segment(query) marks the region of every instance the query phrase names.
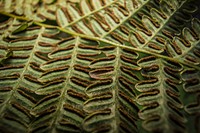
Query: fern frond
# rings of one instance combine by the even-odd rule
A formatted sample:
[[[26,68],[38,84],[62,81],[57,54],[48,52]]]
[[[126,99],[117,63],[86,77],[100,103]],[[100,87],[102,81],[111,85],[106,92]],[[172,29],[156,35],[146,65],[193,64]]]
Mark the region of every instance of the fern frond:
[[[156,133],[161,132],[166,133],[170,132],[175,133],[179,132],[184,133],[199,133],[200,115],[200,41],[199,1],[189,0],[49,0],[0,0],[0,132],[18,133],[35,132],[39,133],[82,132],[117,132],[128,133],[133,132]]]

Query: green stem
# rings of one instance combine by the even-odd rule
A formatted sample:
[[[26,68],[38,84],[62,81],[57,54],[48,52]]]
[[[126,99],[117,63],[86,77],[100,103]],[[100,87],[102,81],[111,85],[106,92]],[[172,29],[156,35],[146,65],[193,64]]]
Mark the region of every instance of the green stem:
[[[21,16],[14,15],[9,13],[4,12],[0,12],[0,14],[1,14],[14,18],[21,20],[28,21],[33,21],[33,23],[39,26],[47,28],[55,28],[61,31],[69,34],[73,36],[78,36],[82,38],[85,38],[97,41],[101,41],[115,46],[118,47],[122,48],[129,49],[139,52],[148,54],[153,55],[157,57],[161,58],[174,62],[180,63],[186,66],[194,68],[198,70],[200,70],[200,67],[181,60],[179,60],[176,58],[174,58],[166,56],[151,52],[152,51],[147,51],[143,49],[139,48],[136,48],[127,46],[112,42],[108,40],[97,37],[90,36],[74,32],[58,26],[54,26],[42,23],[43,22],[34,22],[33,20],[29,20],[28,18]]]

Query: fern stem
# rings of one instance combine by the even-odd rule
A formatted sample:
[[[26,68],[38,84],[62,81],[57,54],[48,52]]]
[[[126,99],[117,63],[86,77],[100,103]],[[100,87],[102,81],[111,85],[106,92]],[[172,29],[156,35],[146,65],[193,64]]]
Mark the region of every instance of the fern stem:
[[[161,58],[174,62],[180,63],[189,67],[192,67],[198,70],[200,70],[200,67],[183,61],[179,60],[178,60],[175,58],[170,57],[162,55],[148,51],[144,50],[140,48],[136,48],[123,45],[112,42],[108,40],[97,37],[90,36],[74,32],[64,28],[58,26],[54,26],[42,23],[43,22],[32,22],[35,24],[42,27],[51,28],[55,28],[61,31],[69,34],[73,36],[78,36],[82,38],[85,38],[97,41],[101,41],[118,47],[129,49],[139,52],[148,54],[153,55],[157,57]],[[21,20],[29,21],[33,21],[25,17],[19,16],[4,12],[0,12],[0,14],[1,14],[14,18]]]

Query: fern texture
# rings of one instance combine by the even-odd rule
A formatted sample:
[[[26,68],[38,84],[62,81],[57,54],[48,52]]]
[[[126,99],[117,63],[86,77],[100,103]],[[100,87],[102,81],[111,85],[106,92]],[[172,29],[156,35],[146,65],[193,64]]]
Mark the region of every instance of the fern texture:
[[[199,0],[78,0],[0,0],[0,133],[97,133],[103,132],[116,133],[200,133],[200,23]]]

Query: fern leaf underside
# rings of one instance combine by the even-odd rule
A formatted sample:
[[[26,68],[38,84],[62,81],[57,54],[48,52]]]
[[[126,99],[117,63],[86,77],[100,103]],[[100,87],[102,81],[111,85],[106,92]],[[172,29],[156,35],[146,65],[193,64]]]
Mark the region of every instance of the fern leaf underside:
[[[0,36],[0,132],[5,133],[25,133],[29,132],[40,133],[70,132],[77,133],[81,132],[146,133],[175,133],[179,132],[184,133],[200,133],[200,38],[199,1],[185,0],[76,0],[0,0]]]

